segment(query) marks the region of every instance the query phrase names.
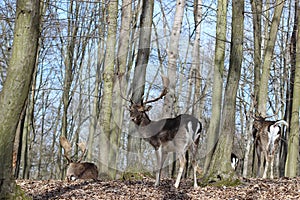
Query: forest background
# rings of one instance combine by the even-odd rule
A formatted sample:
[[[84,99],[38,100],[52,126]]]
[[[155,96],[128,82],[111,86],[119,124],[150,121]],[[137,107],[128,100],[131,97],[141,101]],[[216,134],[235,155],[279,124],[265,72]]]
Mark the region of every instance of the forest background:
[[[298,55],[298,22],[299,4],[298,0],[284,1],[279,0],[213,1],[199,0],[193,1],[133,0],[113,1],[90,1],[20,0],[16,2],[4,1],[0,2],[0,60],[1,69],[0,78],[2,113],[8,113],[10,103],[3,96],[26,93],[9,101],[20,100],[20,108],[16,111],[13,126],[3,122],[7,119],[3,114],[0,134],[1,154],[5,164],[1,165],[1,180],[11,174],[16,178],[29,179],[64,179],[65,162],[59,140],[59,136],[65,136],[73,145],[73,155],[75,159],[81,154],[76,143],[87,142],[88,151],[85,160],[96,163],[100,171],[100,177],[119,178],[126,172],[154,171],[155,165],[154,148],[140,139],[126,109],[128,103],[121,98],[122,94],[136,102],[157,97],[163,87],[160,76],[167,76],[170,81],[169,91],[164,100],[153,103],[153,108],[149,113],[152,120],[175,116],[182,113],[194,114],[202,123],[203,127],[198,154],[198,162],[205,172],[219,175],[220,171],[225,171],[230,164],[230,153],[234,151],[242,160],[237,173],[246,177],[255,176],[252,154],[253,150],[252,125],[254,115],[271,116],[270,119],[284,119],[291,125],[282,131],[282,140],[276,159],[276,176],[298,176],[300,82]],[[25,38],[29,26],[15,26],[27,9],[36,10],[27,14],[33,18],[29,23],[35,22],[27,37],[35,38],[37,42],[17,42],[16,37]],[[22,75],[27,75],[28,93],[24,89],[17,92],[13,86],[5,88],[5,84],[14,83],[18,78],[8,80],[9,74]],[[176,155],[170,154],[165,165],[165,176],[174,176],[176,164]],[[27,63],[30,58],[33,62]]]

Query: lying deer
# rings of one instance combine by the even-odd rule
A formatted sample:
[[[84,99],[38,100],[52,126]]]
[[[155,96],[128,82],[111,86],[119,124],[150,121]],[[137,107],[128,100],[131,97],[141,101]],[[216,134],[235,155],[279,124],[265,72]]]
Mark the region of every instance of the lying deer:
[[[279,125],[282,124],[286,126],[288,126],[287,122],[283,120],[274,121],[264,120],[267,118],[260,117],[255,119],[253,126],[253,131],[254,143],[256,152],[258,159],[258,163],[257,176],[261,176],[261,163],[265,161],[265,165],[262,167],[264,168],[264,172],[262,177],[265,178],[267,177],[267,171],[270,163],[270,178],[273,179],[273,174],[274,156],[277,150],[279,144],[281,133],[281,129]]]
[[[79,143],[78,145],[82,152],[81,156],[76,162],[71,159],[70,160],[69,154],[71,151],[71,145],[65,137],[61,136],[60,139],[60,143],[64,150],[64,155],[68,162],[68,165],[66,175],[66,179],[69,181],[73,181],[77,179],[90,179],[97,180],[98,176],[98,170],[96,165],[92,163],[86,162],[81,162],[82,158],[83,158],[85,153],[86,153],[86,148],[84,143]]]
[[[186,162],[185,154],[189,150],[191,151],[192,159],[192,163],[194,170],[193,176],[194,178],[194,187],[198,187],[197,183],[196,174],[198,170],[198,166],[195,159],[201,130],[202,129],[201,124],[198,119],[192,116],[187,114],[183,114],[178,116],[174,118],[169,118],[163,119],[156,121],[151,121],[147,113],[152,107],[145,104],[154,102],[162,98],[167,94],[166,82],[163,83],[165,87],[161,94],[158,98],[151,100],[143,102],[143,100],[139,103],[134,102],[130,100],[131,104],[129,108],[130,116],[131,120],[136,124],[140,137],[147,141],[154,147],[157,161],[157,166],[155,186],[159,185],[162,167],[169,152],[176,152],[179,158],[180,166],[178,175],[174,186],[178,189],[180,181]]]

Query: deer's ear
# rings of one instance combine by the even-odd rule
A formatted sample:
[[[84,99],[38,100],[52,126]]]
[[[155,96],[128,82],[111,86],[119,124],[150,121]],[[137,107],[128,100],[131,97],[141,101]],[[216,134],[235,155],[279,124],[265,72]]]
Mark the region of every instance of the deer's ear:
[[[146,106],[144,109],[144,111],[150,111],[152,108],[152,106]]]

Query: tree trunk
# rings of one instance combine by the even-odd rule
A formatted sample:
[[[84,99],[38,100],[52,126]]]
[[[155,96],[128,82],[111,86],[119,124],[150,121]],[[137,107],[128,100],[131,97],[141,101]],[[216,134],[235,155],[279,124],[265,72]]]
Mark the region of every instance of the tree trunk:
[[[68,139],[69,139],[68,130],[68,109],[71,102],[70,92],[74,74],[73,75],[74,68],[73,64],[74,54],[76,42],[76,38],[78,30],[78,23],[77,21],[72,21],[72,17],[68,16],[68,37],[67,48],[65,52],[61,49],[63,55],[65,55],[64,66],[65,67],[64,74],[63,95],[62,94],[63,104],[62,124],[61,127],[61,136],[63,136]],[[73,12],[78,16],[74,18],[77,20],[78,19],[79,3],[80,2],[71,1],[69,8],[69,15],[73,15]],[[62,179],[63,179],[65,171],[64,167],[63,169],[62,167],[60,175]],[[75,10],[74,12],[73,10],[73,6],[75,2]],[[61,146],[59,146],[59,151],[62,152]]]
[[[90,163],[91,162],[93,158],[93,148],[96,132],[97,124],[99,120],[100,108],[100,99],[102,91],[101,88],[101,68],[103,67],[104,59],[105,48],[104,47],[105,43],[104,41],[106,30],[105,26],[106,27],[105,23],[103,23],[99,26],[98,30],[100,38],[104,39],[100,40],[97,48],[97,56],[95,82],[95,86],[92,104],[92,112],[89,129],[88,150],[87,155],[87,159]],[[105,9],[100,6],[99,11],[97,11],[102,13],[100,15],[103,19],[105,14]],[[99,161],[99,166],[101,166],[101,161]]]
[[[224,64],[225,52],[226,35],[227,11],[227,0],[218,0],[217,18],[216,31],[216,39],[217,37],[215,48],[214,72],[213,84],[212,93],[213,91],[212,98],[212,110],[211,119],[207,133],[207,150],[206,157],[204,165],[204,172],[206,172],[209,166],[214,148],[219,134],[221,114],[222,103],[223,83]]]
[[[300,35],[300,31],[297,31],[297,37],[296,35],[297,40],[296,44],[295,71],[293,89],[293,97],[291,114],[290,127],[290,132],[288,140],[288,151],[287,158],[285,166],[285,176],[290,177],[296,177],[297,175],[298,169],[299,147],[299,119],[300,97],[300,55],[300,39],[299,41]],[[299,13],[300,9],[299,3],[300,2],[296,1],[297,13]],[[297,24],[294,24],[297,26],[297,30],[300,25],[300,21],[297,17]]]
[[[112,149],[113,145],[115,145],[116,141],[110,141],[111,127],[112,106],[112,102],[114,78],[114,74],[116,42],[117,27],[118,7],[118,1],[110,1],[107,7],[107,13],[108,13],[106,21],[108,25],[107,34],[106,47],[106,51],[104,67],[103,72],[103,94],[101,102],[100,121],[101,132],[100,143],[100,156],[101,164],[100,168],[101,172],[107,174],[111,178],[115,177],[116,170],[114,166],[116,161],[115,156],[115,150]]]
[[[264,54],[263,64],[261,77],[259,85],[258,100],[258,113],[262,115],[262,116],[266,116],[266,107],[268,95],[268,83],[270,75],[270,68],[272,60],[273,53],[276,40],[277,34],[279,28],[280,20],[284,4],[284,1],[281,1],[275,8],[273,17],[269,33],[269,37],[267,41],[267,43]]]
[[[298,0],[294,2],[295,15],[294,13],[294,23],[292,32],[290,40],[290,70],[286,69],[287,73],[291,74],[286,76],[290,78],[287,81],[287,87],[285,95],[286,101],[284,113],[284,118],[287,122],[289,124],[291,123],[292,113],[292,109],[294,92],[293,87],[294,89],[295,75],[297,49],[296,49],[298,45],[297,43],[298,21]],[[280,177],[285,175],[285,169],[287,156],[288,146],[287,142],[281,142],[279,148],[279,175]],[[282,141],[287,141],[290,133],[290,127],[286,129],[283,129],[281,133],[281,137]]]
[[[134,75],[132,83],[132,100],[137,103],[141,102],[143,95],[144,95],[146,71],[150,53],[151,34],[152,30],[152,24],[154,4],[154,0],[142,0],[142,11],[141,15],[140,24],[139,42],[138,49],[137,58],[134,71]],[[138,169],[140,166],[140,162],[136,160],[136,154],[140,158],[141,147],[141,139],[137,137],[131,136],[138,134],[132,132],[137,130],[133,128],[133,124],[131,122],[128,140],[129,148],[129,152],[134,152],[131,154],[132,158],[127,158],[129,159],[129,163],[128,167],[134,169]]]
[[[23,131],[25,119],[27,104],[27,102],[26,102],[23,110],[21,116],[20,114],[20,119],[16,130],[16,134],[14,142],[13,155],[13,170],[14,176],[17,180],[19,178],[20,170],[22,146],[23,141],[22,140],[24,131],[23,133]]]
[[[122,37],[119,38],[119,43],[117,56],[116,71],[117,77],[115,78],[114,89],[114,100],[113,104],[114,110],[112,117],[112,128],[111,139],[115,140],[116,149],[116,153],[119,149],[120,137],[122,133],[124,111],[123,100],[120,95],[126,95],[127,88],[128,84],[127,75],[126,73],[130,73],[127,68],[128,57],[129,47],[129,43],[131,30],[132,12],[132,0],[124,0],[122,3],[122,12],[120,34]],[[118,155],[116,154],[116,160]]]
[[[262,12],[262,0],[251,0],[251,7],[253,15],[253,26],[254,48],[254,96],[253,100],[255,112],[255,115],[258,115],[258,103],[259,89],[261,76],[262,60],[262,54],[261,56],[262,48],[262,18],[261,20]],[[253,151],[252,172],[255,172],[257,167],[256,155],[255,148],[253,148]],[[251,131],[249,134],[251,134],[249,138],[250,140],[253,136],[252,135],[252,126],[250,127]],[[246,176],[247,169],[245,169],[246,171],[242,173]],[[251,149],[250,146],[249,147],[247,143],[247,149]],[[254,113],[250,113],[251,116]],[[244,162],[244,166],[245,168],[245,164]],[[267,24],[266,27],[268,27]]]
[[[236,0],[232,0],[232,21],[231,44],[229,70],[228,75],[224,98],[224,108],[223,108],[221,124],[222,130],[220,130],[220,136],[217,143],[207,175],[209,180],[219,181],[223,182],[224,181],[236,181],[230,162],[230,156],[232,151],[233,141],[233,136],[235,132],[236,99],[241,70],[243,55],[243,47],[244,25],[244,1]]]
[[[201,119],[202,117],[201,106],[203,106],[200,93],[201,87],[201,75],[200,54],[200,41],[201,31],[202,9],[202,0],[195,0],[194,3],[194,16],[195,32],[195,36],[192,54],[192,58],[193,58],[191,69],[189,75],[189,81],[190,83],[188,92],[187,105],[186,104],[187,108],[188,111],[191,106],[192,108],[192,112],[190,113],[196,117],[196,118]],[[189,162],[187,162],[186,165],[185,176],[183,177],[187,177],[189,173],[189,169],[191,169]],[[193,97],[191,97],[192,89],[194,86],[194,90]],[[178,94],[181,94],[181,91],[178,91]],[[172,168],[172,172],[176,171]],[[189,161],[188,157],[187,161]],[[192,98],[192,103],[191,101]]]
[[[10,61],[6,80],[0,94],[0,109],[2,114],[0,117],[0,159],[2,164],[0,166],[0,199],[8,199],[15,198],[15,184],[12,171],[12,162],[13,142],[16,132],[17,125],[22,111],[29,93],[29,90],[35,66],[37,52],[39,32],[39,23],[40,19],[39,10],[39,1],[33,0],[18,0],[16,7],[16,16],[12,56]]]
[[[176,77],[178,53],[178,51],[180,36],[182,25],[183,17],[185,6],[185,0],[177,0],[176,4],[176,8],[172,30],[170,38],[170,41],[168,51],[168,77],[170,81],[170,82],[167,95],[165,96],[163,110],[163,116],[164,118],[173,116],[172,115],[174,110],[174,104],[176,100],[175,94],[176,82],[177,78]]]
[[[262,30],[261,20],[262,12],[262,0],[251,0],[251,7],[253,15],[253,27],[254,47],[254,93],[255,101],[257,102],[258,95],[260,82],[260,78],[261,60],[261,56]],[[257,112],[257,103],[255,103],[255,107]]]
[[[100,86],[101,82],[100,78],[100,74],[101,58],[100,59],[98,54],[97,66],[95,67],[97,68],[96,71],[95,86],[92,104],[91,106],[92,112],[90,120],[89,130],[88,143],[87,161],[90,162],[92,162],[93,158],[93,148],[95,137],[96,128],[99,115],[100,93]],[[101,51],[99,47],[97,51]]]
[[[194,98],[194,104],[193,106],[195,107],[194,112],[195,117],[199,118],[200,120],[202,117],[202,113],[201,109],[202,109],[204,103],[202,100],[200,90],[201,92],[201,80],[202,76],[201,75],[200,54],[200,41],[201,31],[202,11],[202,0],[195,0],[194,3],[194,13],[195,33],[195,39],[193,49],[193,55],[192,68],[194,72],[195,87]]]

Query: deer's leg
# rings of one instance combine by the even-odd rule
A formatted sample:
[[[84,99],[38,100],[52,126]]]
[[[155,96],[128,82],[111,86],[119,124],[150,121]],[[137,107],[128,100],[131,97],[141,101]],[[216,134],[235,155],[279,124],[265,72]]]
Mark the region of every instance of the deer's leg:
[[[192,153],[192,161],[191,161],[193,166],[194,174],[193,172],[194,184],[194,188],[197,188],[198,187],[197,180],[197,172],[198,170],[200,174],[200,170],[201,171],[196,161],[196,154],[198,146],[198,140],[199,142],[198,138],[195,143],[192,144],[190,149]],[[197,169],[199,168],[199,170]]]
[[[184,154],[180,154],[179,157],[180,166],[177,178],[174,186],[177,188],[179,187],[180,180],[186,163],[186,160]]]
[[[197,188],[198,187],[197,180],[197,171],[201,172],[200,171],[201,171],[199,167],[198,167],[198,165],[194,156],[193,156],[192,160],[193,170],[194,185],[194,188]],[[199,168],[199,170],[197,169]]]
[[[265,163],[263,177],[261,178],[266,178],[267,177],[267,173],[269,165],[269,155],[268,157],[267,153],[264,152]]]
[[[274,157],[274,155],[273,155],[271,156],[270,157],[270,171],[271,169],[270,174],[270,178],[273,179],[274,178],[273,173]]]
[[[156,179],[155,186],[158,186],[160,181],[161,171],[165,160],[167,155],[167,153],[162,150],[161,147],[159,149],[155,151],[156,155],[157,163],[156,175]]]
[[[261,159],[262,161],[261,156],[261,149],[258,147],[256,147],[257,159],[257,175],[255,176],[260,177],[261,177]]]

